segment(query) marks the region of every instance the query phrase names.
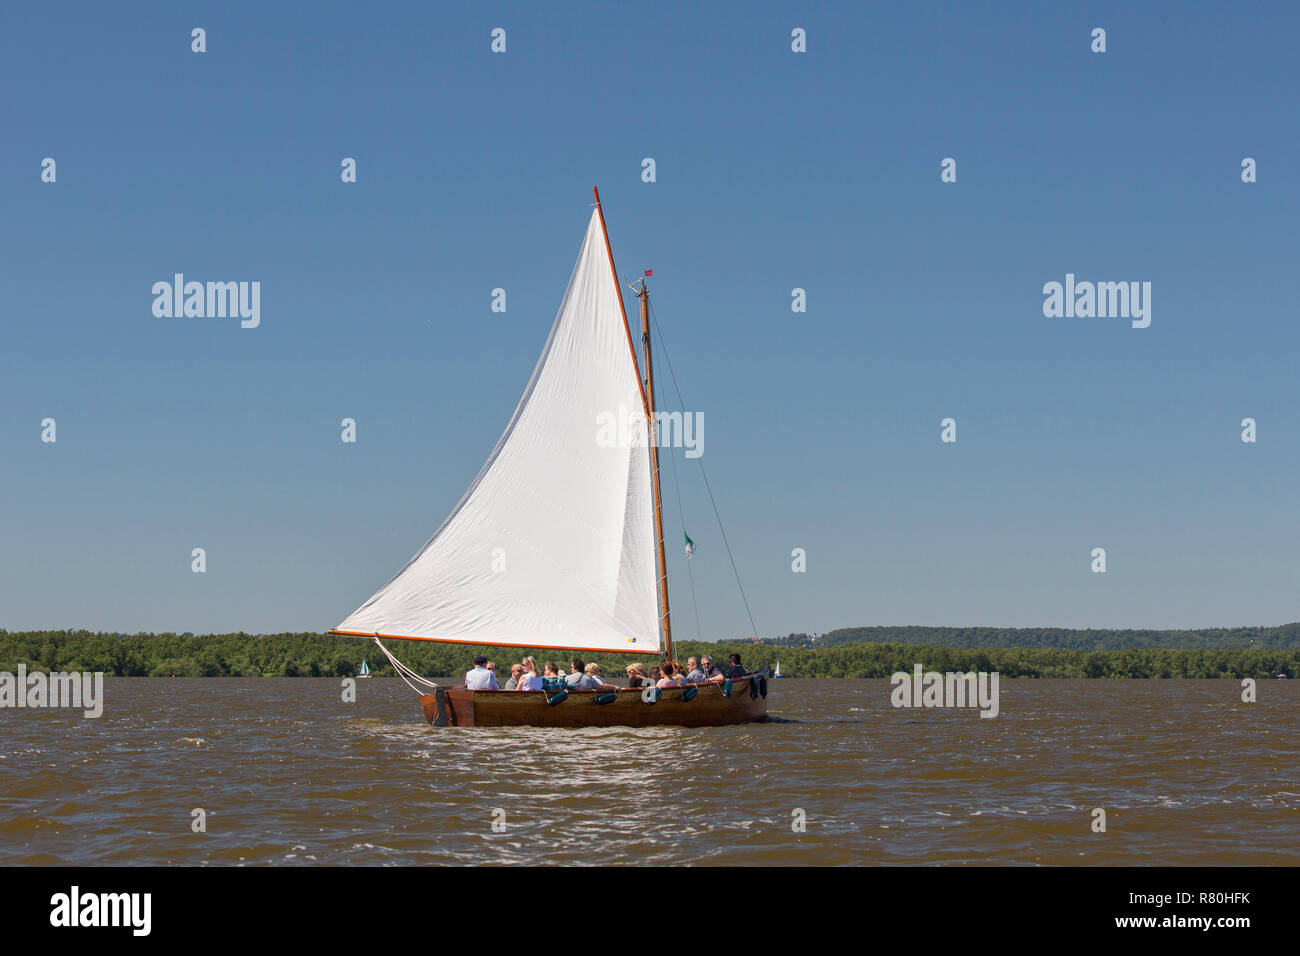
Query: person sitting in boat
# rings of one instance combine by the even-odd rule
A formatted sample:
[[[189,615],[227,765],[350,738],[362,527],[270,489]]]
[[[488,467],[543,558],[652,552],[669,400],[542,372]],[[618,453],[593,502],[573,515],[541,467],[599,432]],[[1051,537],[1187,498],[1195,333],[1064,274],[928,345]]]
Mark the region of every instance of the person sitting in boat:
[[[572,671],[565,679],[568,688],[572,689],[576,688],[585,675],[584,668],[585,666],[583,660],[575,657],[571,662]]]
[[[748,674],[742,664],[740,655],[736,653],[729,654],[729,665],[724,675],[725,679],[734,679],[744,677]]]
[[[704,655],[701,659],[701,668],[705,676],[704,679],[708,682],[720,682],[724,680],[725,676],[714,664],[711,655]]]
[[[681,686],[680,679],[672,662],[664,662],[660,668],[663,676],[658,680],[656,686],[661,689],[673,688]]]
[[[697,683],[706,681],[706,675],[700,666],[699,659],[694,656],[688,657],[688,671],[686,678],[686,683]]]
[[[648,678],[652,686],[658,686],[658,682],[663,676],[662,669],[658,666],[653,666],[650,671]]]
[[[563,689],[564,685],[562,678],[563,673],[555,662],[547,662],[544,666],[542,678],[542,686],[544,690],[555,691]]]
[[[513,664],[511,670],[511,676],[505,686],[504,690],[513,690],[517,689],[520,678],[523,672],[523,666],[520,664]]]
[[[609,691],[617,691],[619,688],[604,681],[600,673],[600,666],[593,662],[585,665],[583,675],[574,687],[578,690]]]
[[[646,676],[643,666],[639,663],[634,663],[627,666],[626,671],[628,682],[628,687],[634,689],[652,686],[652,682]]]
[[[465,683],[467,689],[474,690],[496,690],[500,689],[494,674],[487,666],[489,662],[485,656],[480,655],[474,658],[474,668],[467,672]]]
[[[533,657],[526,657],[521,661],[522,671],[516,689],[521,691],[538,690],[543,688],[542,676],[538,672],[537,664]]]

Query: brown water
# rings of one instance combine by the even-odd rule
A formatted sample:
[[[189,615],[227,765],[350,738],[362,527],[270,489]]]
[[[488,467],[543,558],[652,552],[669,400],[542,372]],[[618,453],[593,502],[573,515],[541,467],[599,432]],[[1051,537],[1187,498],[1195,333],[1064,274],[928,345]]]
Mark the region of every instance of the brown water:
[[[893,709],[886,680],[772,681],[768,709],[787,721],[711,729],[584,730],[429,728],[410,689],[397,680],[358,681],[359,701],[344,705],[336,679],[108,679],[104,716],[94,721],[68,711],[0,710],[0,864],[344,864],[510,863],[925,864],[1296,864],[1300,856],[1300,681],[1261,681],[1258,703],[1244,704],[1236,681],[1002,681],[1000,716],[982,720],[975,711]],[[207,833],[191,833],[192,809],[207,812]],[[1107,812],[1107,833],[1091,832],[1092,809]],[[806,815],[806,832],[792,830],[796,808]]]

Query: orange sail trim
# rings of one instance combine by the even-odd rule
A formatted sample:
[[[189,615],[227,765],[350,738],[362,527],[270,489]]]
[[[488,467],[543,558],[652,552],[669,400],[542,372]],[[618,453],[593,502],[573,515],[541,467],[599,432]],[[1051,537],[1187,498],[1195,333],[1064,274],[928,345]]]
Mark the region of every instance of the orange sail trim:
[[[648,401],[644,384],[641,379],[639,367],[624,303],[621,288],[612,253],[612,249],[608,235],[597,187],[593,186],[593,192],[595,199],[595,203],[599,216],[617,296],[629,347],[632,357],[634,366],[638,371],[637,380],[643,403],[643,411],[648,421],[651,417]]]
[[[611,649],[605,650],[582,647],[561,646],[526,643],[519,644],[509,643],[499,643],[484,644],[479,642],[430,637],[400,635],[332,629],[327,633],[348,636],[425,641],[448,644],[457,644],[467,646],[492,647],[506,647],[530,649],[584,652],[588,654],[601,654],[612,653],[648,656],[661,654],[660,649]]]

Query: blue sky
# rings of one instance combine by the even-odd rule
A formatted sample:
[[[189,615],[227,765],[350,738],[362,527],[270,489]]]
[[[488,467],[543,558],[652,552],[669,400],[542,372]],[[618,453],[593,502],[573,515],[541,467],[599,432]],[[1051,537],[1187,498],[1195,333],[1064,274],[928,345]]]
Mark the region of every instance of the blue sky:
[[[561,5],[29,5],[0,13],[0,125],[0,627],[270,632],[335,626],[412,555],[465,491],[513,410],[551,325],[599,184],[620,271],[654,268],[653,300],[688,407],[706,418],[704,458],[761,634],[874,624],[1114,627],[1226,626],[1294,621],[1300,572],[1295,297],[1297,12],[1266,4],[784,4]],[[739,637],[749,629],[694,462],[678,461],[705,638]],[[262,323],[153,316],[151,286],[179,271],[191,279],[260,281]],[[1044,318],[1042,285],[1070,272],[1082,280],[1152,282],[1152,320]],[[676,636],[695,637],[671,473],[664,465]],[[358,444],[339,442],[341,418],[357,419]],[[357,158],[358,183],[340,183],[342,157]],[[956,418],[958,443],[941,444],[939,421]],[[190,573],[191,548],[207,549],[207,573]],[[1242,417],[1258,420],[1258,442],[1240,441]],[[940,183],[942,158],[957,159],[957,183]],[[1090,572],[1092,548],[1107,548],[1107,573]],[[489,52],[492,28],[507,30],[507,53]],[[507,313],[490,312],[492,288],[507,289]],[[207,53],[190,52],[193,27],[207,29]],[[807,313],[791,313],[792,288],[807,289]],[[44,417],[57,420],[57,444],[39,441]],[[808,53],[790,51],[792,28],[806,29]],[[1257,159],[1258,183],[1240,181],[1245,156]],[[45,156],[57,160],[57,183],[39,181]],[[1107,29],[1107,53],[1089,51],[1096,26]],[[794,547],[807,550],[807,573],[790,571]],[[642,158],[655,158],[657,182],[641,182]]]

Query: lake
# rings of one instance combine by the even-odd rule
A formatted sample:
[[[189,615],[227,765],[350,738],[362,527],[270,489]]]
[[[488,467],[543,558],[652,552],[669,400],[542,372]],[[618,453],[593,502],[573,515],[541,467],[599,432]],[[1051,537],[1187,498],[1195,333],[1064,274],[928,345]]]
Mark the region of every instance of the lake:
[[[0,710],[0,864],[711,864],[760,865],[913,864],[1256,865],[1300,862],[1300,681],[1261,680],[1256,704],[1242,703],[1239,681],[1002,680],[999,716],[982,720],[976,710],[894,709],[888,680],[772,680],[768,703],[773,722],[732,727],[579,730],[430,728],[411,689],[395,679],[358,680],[358,701],[344,704],[338,679],[106,679],[103,717],[58,710]],[[1106,832],[1092,832],[1094,807],[1106,811]],[[191,831],[197,808],[204,810],[205,833]]]

